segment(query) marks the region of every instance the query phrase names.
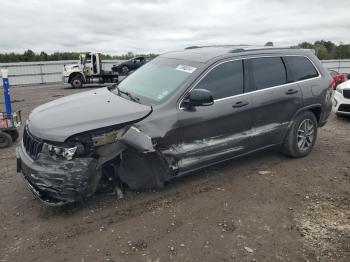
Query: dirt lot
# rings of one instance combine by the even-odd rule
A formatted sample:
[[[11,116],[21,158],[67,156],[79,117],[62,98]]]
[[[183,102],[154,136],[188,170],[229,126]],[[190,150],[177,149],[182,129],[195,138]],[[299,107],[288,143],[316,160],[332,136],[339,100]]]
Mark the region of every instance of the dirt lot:
[[[0,152],[0,261],[185,261],[350,261],[350,120],[332,116],[328,124],[320,130],[317,143],[312,154],[302,159],[289,159],[276,152],[264,152],[216,166],[174,182],[157,192],[127,192],[124,200],[118,200],[113,195],[99,194],[89,201],[71,210],[58,210],[43,207],[26,188],[22,179],[15,171],[15,145]],[[56,86],[41,88],[12,88],[13,108],[23,110],[25,120],[34,107],[59,97],[86,90],[74,90]]]

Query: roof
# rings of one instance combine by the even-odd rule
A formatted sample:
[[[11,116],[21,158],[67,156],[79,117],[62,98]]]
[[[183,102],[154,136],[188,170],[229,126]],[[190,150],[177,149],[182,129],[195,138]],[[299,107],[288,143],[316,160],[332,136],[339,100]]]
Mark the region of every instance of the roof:
[[[212,46],[192,46],[180,51],[169,52],[162,55],[164,57],[176,59],[186,60],[198,62],[205,63],[212,59],[219,57],[234,56],[235,53],[238,56],[243,54],[246,55],[253,53],[264,51],[264,53],[275,53],[279,51],[294,50],[303,50],[298,48],[290,47],[282,47],[260,46],[238,45],[216,45]]]

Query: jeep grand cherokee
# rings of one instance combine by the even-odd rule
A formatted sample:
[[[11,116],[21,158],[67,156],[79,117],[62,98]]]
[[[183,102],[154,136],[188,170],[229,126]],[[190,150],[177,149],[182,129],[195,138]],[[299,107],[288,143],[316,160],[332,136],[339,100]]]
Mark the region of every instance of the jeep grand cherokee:
[[[316,142],[317,129],[325,124],[331,111],[331,77],[311,51],[291,48],[268,48],[245,46],[201,47],[162,54],[116,85],[73,95],[47,103],[33,110],[25,128],[22,141],[17,148],[17,166],[31,190],[48,205],[61,205],[82,200],[94,194],[98,186],[109,181],[118,181],[135,190],[159,187],[167,181],[210,165],[272,147],[279,147],[286,154],[292,157],[302,157],[308,155]]]

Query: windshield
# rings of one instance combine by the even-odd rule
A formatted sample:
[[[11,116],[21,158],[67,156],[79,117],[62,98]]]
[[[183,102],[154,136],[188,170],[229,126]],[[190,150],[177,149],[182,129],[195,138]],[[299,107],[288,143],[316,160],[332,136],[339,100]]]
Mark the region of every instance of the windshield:
[[[197,69],[198,65],[192,63],[189,65],[187,61],[158,57],[143,66],[122,81],[118,86],[121,90],[129,92],[135,96],[148,99],[157,104],[158,104],[168,97]]]

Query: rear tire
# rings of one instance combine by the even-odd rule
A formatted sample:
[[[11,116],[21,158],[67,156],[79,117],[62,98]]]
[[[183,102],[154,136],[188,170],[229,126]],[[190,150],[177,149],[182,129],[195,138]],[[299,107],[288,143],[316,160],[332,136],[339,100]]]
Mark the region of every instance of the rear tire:
[[[11,146],[12,142],[12,137],[8,134],[4,132],[0,132],[0,148],[6,148],[10,146]]]
[[[295,119],[288,133],[285,141],[283,147],[283,153],[289,156],[294,158],[298,158],[303,157],[309,154],[312,150],[314,146],[317,136],[317,126],[318,128],[317,120],[314,114],[310,111],[306,111],[299,114]]]
[[[74,76],[71,81],[71,86],[74,88],[81,88],[83,84],[83,80],[81,76],[77,75],[78,76]]]
[[[121,69],[122,74],[124,75],[128,75],[128,74],[130,70],[128,66],[123,66]]]

